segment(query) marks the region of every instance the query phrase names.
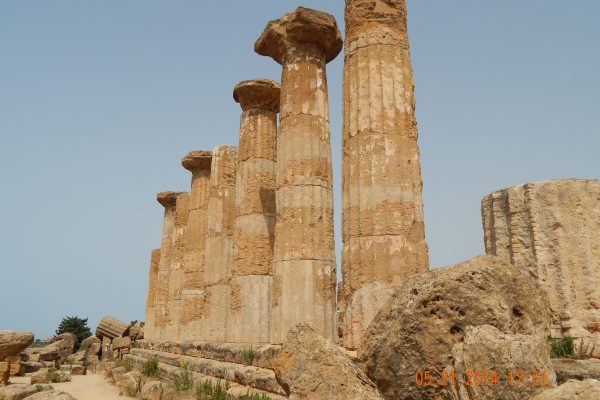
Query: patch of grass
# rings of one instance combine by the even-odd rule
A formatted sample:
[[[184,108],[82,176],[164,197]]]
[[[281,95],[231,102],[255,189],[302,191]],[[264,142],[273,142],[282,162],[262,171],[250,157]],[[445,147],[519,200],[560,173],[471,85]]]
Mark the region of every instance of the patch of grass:
[[[54,368],[50,368],[47,372],[46,377],[49,383],[56,383],[60,382],[60,376],[59,372],[55,369]]]
[[[227,391],[229,388],[229,381],[226,381],[225,386],[222,385],[220,379],[213,385],[210,380],[206,380],[199,384],[196,388],[196,400],[227,400]]]
[[[252,393],[248,392],[239,399],[241,400],[271,400],[271,398],[267,395],[263,393],[264,394],[259,394],[254,392]]]
[[[194,381],[192,372],[189,367],[186,363],[181,362],[180,364],[182,369],[181,372],[174,377],[172,386],[176,392],[184,392],[191,391],[194,387]]]
[[[573,338],[567,336],[560,338],[550,338],[550,343],[551,347],[550,352],[550,358],[574,358],[574,349]]]
[[[142,364],[141,371],[143,375],[150,377],[157,377],[160,375],[160,371],[158,370],[158,366],[159,362],[157,358],[153,358],[149,360],[148,360]]]
[[[44,386],[40,384],[37,384],[36,386],[36,390],[39,392],[43,391],[44,390]]]
[[[133,363],[128,359],[123,359],[119,361],[118,360],[117,366],[120,367],[124,367],[128,373],[129,372],[132,371],[133,367]]]
[[[253,364],[254,359],[256,355],[256,353],[252,347],[248,348],[246,348],[242,350],[242,356],[243,364],[248,366]]]

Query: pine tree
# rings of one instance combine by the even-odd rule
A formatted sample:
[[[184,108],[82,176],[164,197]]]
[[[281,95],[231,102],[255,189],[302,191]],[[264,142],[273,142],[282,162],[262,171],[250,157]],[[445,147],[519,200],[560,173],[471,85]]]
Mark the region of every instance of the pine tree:
[[[67,316],[63,318],[56,332],[57,335],[68,332],[72,333],[77,337],[78,345],[86,338],[92,335],[92,333],[87,323],[89,318],[79,318],[78,316],[72,317]]]

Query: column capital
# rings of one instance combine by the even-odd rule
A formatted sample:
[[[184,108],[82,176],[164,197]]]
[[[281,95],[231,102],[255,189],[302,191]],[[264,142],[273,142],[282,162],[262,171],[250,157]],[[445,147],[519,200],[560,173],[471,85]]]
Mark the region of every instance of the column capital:
[[[173,207],[175,207],[177,198],[179,195],[186,194],[186,192],[185,192],[164,191],[166,192],[161,192],[157,194],[157,201],[166,208]]]
[[[326,63],[332,61],[340,52],[342,48],[342,41],[340,32],[335,19],[332,15],[319,11],[302,7],[300,7],[291,13],[285,15],[279,19],[270,21],[255,44],[255,50],[258,54],[271,57],[280,64],[284,63],[286,56],[293,55],[313,54],[323,57]]]
[[[280,101],[280,84],[274,80],[258,78],[260,79],[248,80],[242,81],[235,86],[233,93],[234,100],[239,103],[243,111],[251,109],[267,110],[275,113],[279,113]]]
[[[212,159],[212,152],[203,150],[196,150],[190,152],[182,158],[181,162],[183,167],[188,170],[193,172],[201,170],[206,170],[210,171]]]

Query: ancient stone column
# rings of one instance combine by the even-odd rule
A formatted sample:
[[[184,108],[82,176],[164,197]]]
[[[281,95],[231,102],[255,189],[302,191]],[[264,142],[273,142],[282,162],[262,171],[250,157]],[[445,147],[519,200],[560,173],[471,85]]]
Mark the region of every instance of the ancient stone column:
[[[155,336],[156,339],[166,339],[166,329],[168,321],[169,279],[173,253],[173,242],[176,211],[176,204],[177,196],[183,192],[162,192],[157,195],[157,200],[165,209],[164,215],[163,230],[161,242],[161,249],[159,265],[154,324]]]
[[[204,269],[205,310],[201,320],[202,330],[198,336],[203,340],[221,342],[228,341],[228,333],[230,310],[231,281],[233,261],[233,244],[232,233],[234,213],[237,147],[232,146],[217,146],[212,153],[212,160],[208,207],[206,250],[205,254]]]
[[[280,126],[277,148],[277,216],[274,251],[273,292],[271,339],[272,343],[281,343],[290,328],[302,321],[313,323],[326,338],[335,340],[335,283],[336,279],[333,228],[333,203],[328,101],[325,66],[338,55],[342,46],[341,36],[334,18],[329,14],[305,8],[298,8],[293,12],[269,23],[255,45],[255,52],[271,57],[283,66],[281,89]]]
[[[342,162],[343,214],[342,231],[343,243],[342,260],[343,286],[346,305],[344,335],[344,347],[355,349],[360,343],[362,334],[380,308],[391,295],[390,285],[400,282],[408,276],[428,270],[428,247],[425,240],[422,189],[414,92],[406,20],[406,8],[404,0],[346,0],[345,16],[346,24],[345,56],[343,74],[343,157]]]
[[[234,299],[232,303],[230,337],[230,342],[257,343],[270,343],[272,274],[273,268],[273,252],[276,216],[275,192],[276,188],[277,115],[280,102],[280,87],[278,83],[267,79],[257,79],[238,83],[234,90],[234,99],[242,107],[236,181],[235,218],[233,234],[234,254],[234,280],[232,284]]]
[[[186,241],[184,256],[184,272],[182,296],[182,306],[180,322],[179,339],[181,340],[198,338],[199,332],[201,332],[201,319],[204,312],[205,297],[204,284],[204,255],[206,246],[208,205],[210,181],[210,174],[212,155],[211,151],[191,151],[182,160],[182,166],[192,173]]]
[[[169,279],[168,318],[166,330],[166,338],[171,339],[175,339],[179,338],[179,330],[181,317],[182,301],[182,292],[184,284],[184,260],[186,245],[186,228],[188,220],[189,212],[190,195],[186,193],[177,194],[175,212],[175,220],[173,232],[173,239]]]
[[[160,253],[160,249],[154,249],[151,254],[151,258],[149,274],[147,298],[146,311],[144,330],[145,338],[151,340],[156,339],[155,326],[155,316],[157,291],[159,271]]]
[[[486,253],[499,256],[521,268],[529,268],[547,290],[554,316],[553,327],[553,336],[570,336],[584,339],[584,345],[588,344],[590,349],[595,342],[595,355],[600,357],[600,331],[595,327],[600,326],[600,181],[580,179],[545,181],[520,185],[497,191],[482,199],[482,215]]]

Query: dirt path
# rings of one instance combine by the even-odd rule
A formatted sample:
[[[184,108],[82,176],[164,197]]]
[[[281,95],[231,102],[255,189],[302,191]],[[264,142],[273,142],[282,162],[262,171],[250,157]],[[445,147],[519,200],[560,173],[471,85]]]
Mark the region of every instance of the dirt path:
[[[53,383],[52,386],[57,389],[61,390],[70,394],[78,400],[112,400],[123,399],[119,396],[119,392],[118,388],[107,381],[101,374],[89,374],[87,375],[74,375],[71,382],[59,383]],[[12,377],[10,382],[19,383],[29,383],[30,378],[16,378]]]

